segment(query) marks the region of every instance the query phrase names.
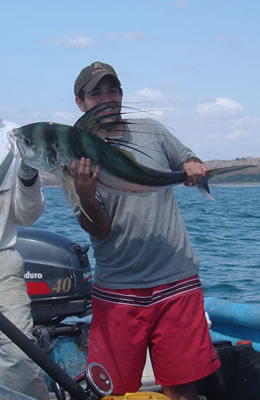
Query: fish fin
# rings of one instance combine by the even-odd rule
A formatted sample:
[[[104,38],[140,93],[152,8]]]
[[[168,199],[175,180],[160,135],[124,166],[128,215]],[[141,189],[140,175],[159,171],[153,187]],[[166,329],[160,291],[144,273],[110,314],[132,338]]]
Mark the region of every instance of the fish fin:
[[[140,169],[145,169],[145,167],[137,162],[137,161],[134,155],[128,151],[124,149],[116,147],[121,152],[133,162],[138,165]],[[125,146],[131,148],[142,154],[143,154],[148,157],[152,159],[154,159],[153,158],[140,150],[134,148],[129,146]]]
[[[68,169],[66,166],[62,166],[62,174],[64,181],[65,184],[67,188],[71,194],[75,202],[78,206],[82,212],[86,217],[88,219],[93,223],[93,221],[85,211],[82,206],[80,202],[79,198],[76,192],[74,182],[72,177],[69,173]]]
[[[109,132],[109,136],[117,138],[122,136],[122,130],[116,129],[119,124],[118,120],[114,121],[106,122],[107,116],[99,113],[105,110],[109,107],[111,108],[118,107],[119,103],[115,102],[108,102],[99,104],[86,112],[78,119],[74,125],[74,127],[87,132],[94,135],[105,136],[105,132]],[[117,112],[110,114],[110,117],[117,116],[121,115],[121,112]],[[119,125],[126,125],[128,122],[121,120]]]
[[[137,161],[133,154],[124,149],[120,148],[117,149],[121,152],[133,162],[137,164]],[[142,167],[141,165],[138,166]]]
[[[143,151],[137,148],[135,144],[131,142],[126,141],[126,140],[110,137],[104,137],[105,141],[112,145],[118,146],[119,145],[123,146],[123,147],[131,149],[141,154],[142,154],[151,159],[154,160],[150,155]],[[128,151],[121,148],[119,148],[119,150],[124,151],[126,155],[131,157],[132,155],[133,154],[128,152]],[[134,161],[136,162],[135,158]]]
[[[211,196],[208,184],[208,182],[205,178],[202,183],[196,184],[196,186],[202,195],[208,199],[209,200],[214,201],[215,199]]]

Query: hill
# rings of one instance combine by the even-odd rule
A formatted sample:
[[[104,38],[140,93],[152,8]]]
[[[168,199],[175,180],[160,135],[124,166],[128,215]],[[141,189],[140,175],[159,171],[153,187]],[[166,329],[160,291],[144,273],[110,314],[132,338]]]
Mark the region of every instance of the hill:
[[[250,168],[243,170],[235,172],[228,173],[211,179],[211,183],[220,184],[260,184],[260,158],[247,157],[249,158],[237,158],[234,160],[216,160],[206,161],[207,167],[210,169],[220,168],[232,166],[249,165],[256,165],[257,167]],[[60,180],[46,173],[41,173],[42,180],[44,186],[60,186]]]
[[[207,166],[209,169],[229,167],[230,166],[246,166],[253,165],[257,167],[249,168],[235,172],[227,173],[223,175],[212,178],[210,182],[212,183],[233,184],[260,184],[260,158],[247,157],[249,158],[237,158],[234,160],[212,160],[206,162]]]

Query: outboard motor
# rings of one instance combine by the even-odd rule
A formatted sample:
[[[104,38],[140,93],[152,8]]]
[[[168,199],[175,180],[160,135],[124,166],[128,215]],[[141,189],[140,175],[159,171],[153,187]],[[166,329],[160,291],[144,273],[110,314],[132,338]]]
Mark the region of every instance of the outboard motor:
[[[112,385],[108,372],[99,364],[91,365],[85,371],[88,345],[88,336],[91,314],[91,300],[92,278],[91,268],[87,254],[88,247],[83,248],[79,245],[61,235],[47,230],[32,228],[23,228],[18,231],[17,244],[16,248],[22,255],[24,259],[24,276],[30,298],[34,323],[34,335],[37,339],[40,348],[44,350],[55,363],[63,369],[88,392],[88,398],[95,400],[111,393]],[[43,371],[44,378],[50,391],[56,393],[57,400],[65,399],[64,390]]]
[[[22,255],[24,259],[24,276],[28,292],[32,302],[32,313],[35,324],[50,324],[51,322],[63,320],[66,316],[83,316],[89,314],[91,310],[90,299],[92,284],[92,278],[91,269],[87,253],[88,247],[84,248],[66,238],[61,235],[46,230],[29,228],[19,230],[17,240],[17,249]]]

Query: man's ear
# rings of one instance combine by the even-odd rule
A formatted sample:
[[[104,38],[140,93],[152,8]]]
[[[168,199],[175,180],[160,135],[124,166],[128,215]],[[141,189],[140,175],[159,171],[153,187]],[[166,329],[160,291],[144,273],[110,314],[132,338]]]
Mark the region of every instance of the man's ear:
[[[82,112],[86,112],[84,101],[78,96],[75,96],[75,101],[78,106]]]

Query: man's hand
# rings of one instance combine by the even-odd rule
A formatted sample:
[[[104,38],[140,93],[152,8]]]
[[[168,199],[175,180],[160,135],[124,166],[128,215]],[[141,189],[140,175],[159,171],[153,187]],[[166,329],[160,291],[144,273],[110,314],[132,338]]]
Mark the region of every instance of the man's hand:
[[[184,171],[186,172],[187,176],[187,180],[184,184],[187,186],[193,186],[201,181],[201,179],[207,176],[208,170],[205,164],[200,160],[197,158],[193,157],[189,159],[188,159],[184,165]]]
[[[22,181],[25,186],[32,186],[35,182],[37,178],[38,174],[38,170],[31,167],[25,163],[23,159],[22,159],[20,163],[19,169],[18,172],[18,176]]]
[[[78,167],[76,161],[72,161],[70,168],[70,172],[74,180],[76,191],[79,197],[81,205],[83,208],[91,218],[93,222],[90,222],[82,212],[79,218],[79,222],[82,228],[92,235],[101,240],[105,239],[108,235],[110,231],[110,225],[111,225],[109,217],[105,209],[101,207],[96,198],[97,183],[100,169],[97,165],[92,174],[91,170],[91,159],[81,158]]]
[[[76,161],[72,161],[70,167],[70,173],[74,179],[76,191],[80,199],[81,203],[84,209],[84,203],[89,205],[94,204],[97,187],[97,182],[100,169],[99,166],[96,166],[92,175],[91,170],[91,160],[87,158],[81,158],[78,167]]]

